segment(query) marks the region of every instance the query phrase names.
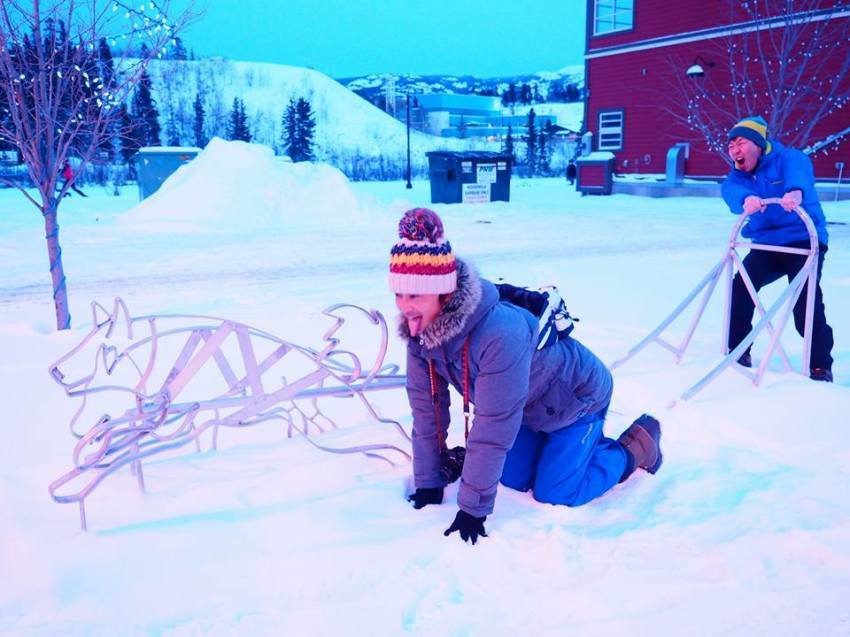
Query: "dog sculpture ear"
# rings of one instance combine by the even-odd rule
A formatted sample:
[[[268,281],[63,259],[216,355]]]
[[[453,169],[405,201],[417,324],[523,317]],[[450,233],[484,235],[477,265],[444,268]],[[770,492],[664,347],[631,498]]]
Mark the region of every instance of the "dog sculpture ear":
[[[93,301],[91,304],[93,329],[97,329],[105,325],[109,324],[111,329],[111,324],[113,319],[112,314],[97,301]]]
[[[123,300],[119,297],[115,297],[112,312],[107,311],[105,307],[98,302],[91,302],[92,309],[93,325],[96,330],[106,325],[107,329],[105,336],[108,338],[112,337],[114,330],[123,323],[126,327],[128,338],[132,338],[132,327],[129,312]]]
[[[128,309],[123,300],[119,297],[115,297],[111,317],[111,324],[107,332],[106,336],[111,337],[116,327],[126,328],[127,338],[132,339],[132,324]]]

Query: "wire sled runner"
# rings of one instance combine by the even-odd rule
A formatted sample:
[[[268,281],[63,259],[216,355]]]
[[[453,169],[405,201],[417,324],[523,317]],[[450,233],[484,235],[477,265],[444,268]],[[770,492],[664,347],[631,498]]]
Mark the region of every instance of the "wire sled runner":
[[[336,453],[363,453],[393,464],[410,462],[410,454],[394,444],[384,443],[338,448],[319,444],[310,436],[338,426],[323,405],[328,398],[355,398],[373,420],[391,426],[407,444],[410,437],[397,421],[380,417],[366,393],[403,387],[406,382],[397,365],[384,363],[388,340],[387,322],[378,310],[368,311],[356,305],[336,304],[322,312],[334,322],[323,336],[324,347],[319,351],[293,343],[242,323],[214,317],[187,315],[158,315],[131,317],[124,301],[116,297],[111,313],[98,303],[92,303],[93,327],[77,346],[48,367],[51,377],[62,386],[67,396],[82,401],[70,422],[71,434],[78,439],[73,451],[73,468],[49,484],[49,493],[57,503],[79,503],[81,526],[86,529],[85,499],[107,476],[127,465],[144,491],[143,460],[193,442],[200,452],[202,435],[211,431],[211,448],[216,450],[219,430],[223,427],[242,428],[277,419],[287,425],[287,437],[299,433],[320,450]],[[364,318],[381,333],[371,366],[365,367],[356,353],[341,348],[339,334],[349,312]],[[90,410],[89,403],[106,403],[112,412],[97,411],[92,425],[81,430],[79,424]]]

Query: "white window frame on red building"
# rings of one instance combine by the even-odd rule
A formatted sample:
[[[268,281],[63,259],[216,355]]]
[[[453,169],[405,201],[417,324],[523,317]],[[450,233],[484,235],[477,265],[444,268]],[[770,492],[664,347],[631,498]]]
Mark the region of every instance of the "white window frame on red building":
[[[593,35],[595,36],[618,32],[632,29],[634,22],[634,0],[595,0],[594,4]],[[600,9],[606,12],[601,12]]]
[[[619,151],[623,150],[624,136],[624,123],[625,109],[612,109],[600,110],[598,113],[598,129],[597,150],[602,151]]]

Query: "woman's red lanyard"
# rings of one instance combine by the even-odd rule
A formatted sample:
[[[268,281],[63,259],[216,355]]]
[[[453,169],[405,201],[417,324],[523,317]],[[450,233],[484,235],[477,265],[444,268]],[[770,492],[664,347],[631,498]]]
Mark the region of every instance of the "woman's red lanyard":
[[[464,342],[463,353],[463,409],[465,425],[465,442],[469,436],[470,406],[469,357],[469,338]],[[438,448],[441,452],[445,445],[444,436],[440,421],[440,414],[438,396],[437,376],[435,366],[433,359],[428,359],[429,375],[431,390],[431,397],[435,415],[435,421],[437,433]]]

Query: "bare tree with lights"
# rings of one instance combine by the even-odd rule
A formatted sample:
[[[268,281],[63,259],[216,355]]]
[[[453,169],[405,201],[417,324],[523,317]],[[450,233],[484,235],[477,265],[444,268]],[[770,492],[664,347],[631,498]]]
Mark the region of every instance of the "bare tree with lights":
[[[177,34],[189,20],[191,9],[171,17],[169,0],[149,0],[142,4],[131,5],[120,0],[3,0],[0,4],[0,145],[14,148],[20,155],[36,193],[32,193],[28,184],[5,182],[18,189],[43,215],[56,317],[57,329],[70,329],[71,321],[59,236],[58,211],[64,196],[87,165],[97,160],[111,136],[122,133],[128,122],[122,109],[151,59],[160,58],[174,43]],[[100,41],[104,38],[123,45],[124,55],[106,63]],[[75,159],[75,175],[59,187],[60,173],[65,161]]]
[[[850,133],[850,128],[835,131],[824,140],[813,140],[813,130],[823,119],[844,109],[850,102],[850,17],[827,19],[832,9],[848,7],[845,0],[730,0],[730,24],[751,22],[753,30],[734,34],[716,42],[717,59],[725,59],[727,70],[723,71],[718,64],[699,60],[710,67],[702,73],[685,76],[681,71],[682,60],[677,61],[677,70],[672,75],[677,88],[672,92],[675,102],[668,111],[705,140],[710,149],[719,152],[726,158],[726,136],[730,123],[753,114],[763,114],[773,137],[780,138],[786,144],[811,154],[837,147]],[[829,73],[824,67],[829,60]]]

